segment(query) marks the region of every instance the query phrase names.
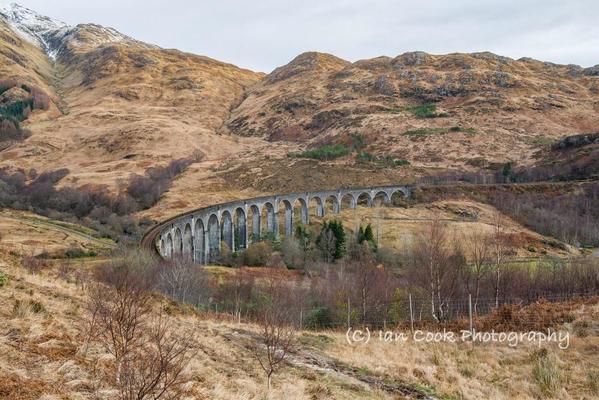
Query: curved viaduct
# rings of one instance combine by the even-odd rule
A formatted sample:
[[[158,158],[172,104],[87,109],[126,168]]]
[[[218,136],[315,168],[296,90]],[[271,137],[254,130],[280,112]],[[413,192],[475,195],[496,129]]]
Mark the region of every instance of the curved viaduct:
[[[281,234],[291,235],[297,222],[308,224],[311,213],[322,218],[327,212],[335,214],[341,212],[342,207],[355,209],[359,203],[371,207],[378,203],[389,204],[394,196],[411,197],[411,186],[380,186],[368,188],[356,188],[267,196],[243,200],[239,200],[198,209],[170,219],[149,231],[142,240],[142,245],[157,251],[160,256],[167,259],[177,255],[190,256],[195,263],[202,264],[214,262],[221,252],[221,243],[226,243],[229,249],[238,250],[247,248],[248,244],[259,240],[260,236],[268,232],[278,238]]]

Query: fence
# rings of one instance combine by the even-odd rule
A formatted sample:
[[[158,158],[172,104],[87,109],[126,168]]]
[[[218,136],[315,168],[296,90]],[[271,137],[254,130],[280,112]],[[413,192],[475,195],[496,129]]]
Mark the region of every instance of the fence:
[[[430,298],[408,295],[388,303],[378,302],[374,304],[346,301],[339,303],[334,307],[314,307],[302,305],[301,301],[284,305],[285,309],[286,321],[301,330],[346,329],[350,327],[366,326],[373,329],[401,328],[406,329],[430,329],[442,327],[453,330],[470,329],[505,329],[525,331],[534,330],[541,330],[574,321],[574,309],[583,304],[599,304],[597,293],[567,293],[563,294],[536,294],[527,298],[495,299],[477,299],[470,295],[463,298],[432,303]],[[257,318],[257,309],[255,304],[240,303],[236,305],[225,302],[210,302],[198,305],[200,309],[212,313],[217,317],[239,322],[255,322]]]

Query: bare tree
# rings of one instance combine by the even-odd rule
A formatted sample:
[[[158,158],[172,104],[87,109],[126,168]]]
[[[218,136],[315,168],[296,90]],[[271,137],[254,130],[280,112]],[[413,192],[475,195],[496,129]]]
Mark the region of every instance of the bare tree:
[[[473,308],[476,315],[478,308],[478,303],[480,295],[480,287],[482,281],[488,273],[490,268],[489,261],[491,254],[491,246],[492,242],[490,238],[478,229],[466,235],[465,236],[465,242],[466,256],[472,267],[468,274],[467,287],[469,293],[474,295],[474,301]],[[470,283],[470,278],[472,275],[474,279],[474,289],[472,290]]]
[[[40,273],[44,266],[44,264],[40,258],[36,257],[32,254],[28,254],[21,259],[21,264],[30,274],[35,275]]]
[[[193,304],[197,299],[198,293],[204,285],[201,270],[193,262],[189,257],[175,257],[172,261],[161,266],[158,278],[158,285],[160,290],[169,297],[175,300],[190,304]]]
[[[121,381],[119,387],[121,400],[137,400],[166,398],[171,399],[179,398],[184,395],[182,373],[191,357],[193,346],[189,337],[175,333],[168,319],[162,316],[150,323],[148,331],[140,347],[129,356],[125,357],[121,374]]]
[[[240,320],[243,307],[251,303],[251,300],[254,287],[254,279],[252,275],[248,273],[247,268],[243,267],[233,273],[223,277],[224,282],[220,286],[218,296],[222,303],[226,304],[232,304],[233,312],[236,317]]]
[[[123,366],[129,355],[143,344],[143,332],[146,327],[147,317],[151,310],[150,302],[151,298],[150,293],[140,280],[136,279],[129,272],[124,270],[120,271],[120,281],[115,287],[97,281],[89,287],[87,308],[90,316],[88,323],[88,339],[100,342],[109,354],[115,358],[115,383],[120,386]]]
[[[322,233],[318,246],[321,252],[322,257],[325,262],[330,263],[334,261],[335,257],[336,247],[337,241],[335,235],[331,229],[325,229]]]
[[[105,282],[98,281],[89,286],[87,308],[89,315],[87,327],[87,339],[101,344],[114,358],[114,384],[118,387],[120,400],[135,400],[171,398],[181,391],[181,373],[191,353],[191,342],[186,338],[175,333],[170,320],[160,317],[155,322],[151,320],[152,298],[150,281],[127,266],[108,266],[96,276]]]
[[[424,268],[427,274],[429,296],[432,316],[435,321],[439,322],[443,320],[445,316],[445,309],[446,305],[442,290],[444,277],[449,270],[450,249],[449,249],[447,236],[445,228],[440,220],[434,218],[427,226],[425,231],[417,240],[413,251],[416,264],[416,268]]]
[[[500,285],[501,285],[502,271],[505,260],[509,252],[510,242],[509,238],[505,231],[504,222],[504,218],[500,211],[494,213],[492,219],[493,231],[490,240],[490,253],[493,263],[492,268],[494,277],[493,282],[495,306],[497,308],[499,307]]]
[[[283,260],[285,264],[289,267],[293,267],[295,268],[304,266],[305,262],[306,255],[301,246],[300,241],[293,236],[288,236],[283,239],[281,246],[281,252],[283,256]]]
[[[295,348],[295,329],[287,308],[291,301],[288,288],[284,285],[283,277],[275,270],[270,270],[263,290],[263,299],[259,313],[258,322],[260,329],[260,340],[252,348],[252,353],[267,376],[267,386],[269,397],[272,384],[272,376],[280,370],[289,354]]]
[[[362,323],[366,325],[369,304],[374,303],[375,294],[381,294],[376,292],[381,289],[379,284],[381,281],[381,275],[385,272],[378,268],[376,260],[368,243],[364,242],[363,244],[357,244],[352,256],[349,266],[350,275],[348,277],[351,283],[349,292],[353,291],[359,294],[360,298],[360,306],[362,309]]]

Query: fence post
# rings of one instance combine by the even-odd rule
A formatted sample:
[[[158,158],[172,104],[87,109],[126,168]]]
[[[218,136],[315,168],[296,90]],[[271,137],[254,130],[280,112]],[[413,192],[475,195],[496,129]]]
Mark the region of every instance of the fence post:
[[[473,325],[472,306],[472,297],[470,293],[469,296],[469,301],[468,305],[469,315],[469,328],[471,335],[473,332]]]
[[[414,318],[413,313],[412,296],[410,292],[409,296],[409,300],[410,318],[411,329],[412,335],[414,332]]]
[[[351,309],[350,300],[348,297],[347,308],[347,326],[349,330],[351,327]]]

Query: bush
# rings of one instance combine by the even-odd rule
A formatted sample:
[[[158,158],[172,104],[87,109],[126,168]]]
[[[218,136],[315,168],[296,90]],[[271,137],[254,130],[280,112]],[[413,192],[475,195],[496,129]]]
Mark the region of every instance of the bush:
[[[356,160],[359,162],[371,162],[375,160],[375,156],[369,153],[365,152],[361,152],[356,156]]]
[[[463,128],[459,126],[454,126],[449,129],[451,133],[452,132],[462,132],[472,134],[476,134],[476,131],[472,128]]]
[[[65,252],[65,256],[68,258],[72,259],[77,258],[96,257],[97,253],[93,251],[87,251],[83,249],[74,247],[76,248],[70,248]]]
[[[31,310],[34,314],[38,314],[46,311],[46,310],[43,304],[39,301],[34,300],[30,300],[29,302],[29,306]]]
[[[330,145],[325,145],[315,149],[306,151],[301,153],[292,153],[291,157],[306,158],[322,160],[330,160],[341,157],[346,156],[350,154],[350,149],[346,145],[342,144],[334,144]]]
[[[334,327],[334,319],[333,314],[329,308],[325,307],[321,307],[310,311],[306,316],[304,320],[304,324],[307,328],[320,329],[328,329]]]
[[[258,243],[252,244],[245,250],[244,254],[244,260],[246,265],[251,266],[265,266],[268,262],[272,254],[273,250],[272,244],[267,241],[263,241]]]
[[[8,277],[2,272],[0,272],[0,287],[3,287],[7,285],[8,283]]]
[[[24,257],[23,257],[21,261],[21,265],[31,274],[34,275],[39,273],[43,267],[43,263],[39,258],[29,255]]]
[[[412,114],[418,118],[434,118],[445,117],[448,115],[444,113],[437,113],[436,105],[431,103],[427,103],[422,105],[409,108],[409,110]]]
[[[13,304],[13,308],[12,313],[13,317],[18,318],[22,318],[26,316],[30,313],[37,314],[44,313],[46,310],[43,304],[39,301],[33,300],[25,301],[16,299]]]
[[[550,355],[546,349],[542,349],[532,355],[533,367],[533,377],[536,383],[537,383],[543,394],[550,395],[556,392],[559,387],[560,381],[560,377],[559,368],[556,360],[554,356]]]
[[[445,128],[420,128],[413,130],[409,130],[403,133],[403,135],[415,137],[422,137],[437,134],[443,134],[447,133],[447,129]]]
[[[170,187],[174,178],[184,172],[186,168],[195,161],[191,158],[172,160],[166,167],[155,167],[147,170],[145,176],[137,175],[132,175],[128,186],[126,192],[132,199],[136,200],[142,209],[148,209],[158,202],[163,193],[167,191]]]

